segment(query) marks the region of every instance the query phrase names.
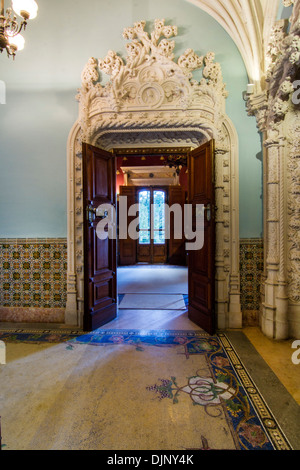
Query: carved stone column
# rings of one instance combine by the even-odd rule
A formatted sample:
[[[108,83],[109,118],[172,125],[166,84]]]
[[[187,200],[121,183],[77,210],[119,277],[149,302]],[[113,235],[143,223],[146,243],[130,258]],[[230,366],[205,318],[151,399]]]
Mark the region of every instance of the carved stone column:
[[[239,172],[238,163],[236,163],[230,171],[230,196],[231,200],[230,223],[229,231],[230,235],[231,269],[229,281],[229,328],[242,328],[241,292],[240,291],[240,246],[239,223]],[[238,153],[238,148],[232,149],[230,166],[233,166],[234,153]],[[228,211],[228,206],[226,210]]]
[[[288,336],[288,299],[286,293],[286,285],[284,255],[284,233],[285,205],[284,201],[285,195],[284,166],[284,139],[277,134],[275,139],[273,130],[268,133],[269,137],[265,142],[266,152],[266,198],[265,205],[266,231],[265,235],[266,255],[266,279],[264,285],[264,301],[262,305],[261,327],[264,334],[269,337],[277,340],[286,339]]]
[[[215,222],[216,224],[216,272],[215,276],[216,284],[216,310],[218,314],[218,328],[242,328],[242,317],[240,297],[239,251],[239,225],[238,170],[238,148],[230,145],[228,133],[225,128],[219,128],[218,137],[215,148],[215,186],[216,208]]]
[[[286,234],[285,230],[286,214],[286,190],[285,167],[285,140],[283,136],[284,132],[280,124],[275,125],[274,122],[268,122],[269,106],[267,93],[251,97],[247,105],[249,115],[255,115],[258,129],[262,135],[263,153],[263,194],[264,216],[263,228],[264,234],[264,270],[261,287],[261,297],[260,326],[265,335],[274,339],[285,339],[289,336],[288,315],[288,304],[285,255],[285,246]]]
[[[68,158],[67,162],[68,184],[68,192],[67,196],[68,202],[68,254],[67,267],[67,299],[65,315],[65,325],[82,326],[79,303],[81,298],[83,302],[82,283],[83,268],[83,231],[82,180],[82,141],[80,137],[81,130],[77,121],[70,132],[68,143]]]
[[[288,283],[289,311],[289,323],[290,335],[295,338],[300,338],[300,234],[300,139],[300,111],[295,109],[289,112],[286,117],[285,126],[287,138],[286,153],[286,170],[287,192],[286,229],[286,248],[287,252],[286,261],[286,267]]]
[[[218,317],[218,328],[227,328],[228,303],[228,292],[227,281],[225,272],[224,251],[224,224],[223,201],[224,190],[223,173],[223,163],[222,163],[224,156],[227,152],[222,148],[221,148],[216,145],[215,152],[215,201],[216,205],[215,218],[216,241],[215,264],[216,268],[215,275],[216,297],[216,310]]]
[[[285,0],[286,6],[294,4],[289,27],[286,21],[282,20],[274,24],[267,53],[268,68],[266,75],[266,89],[262,95],[252,96],[248,102],[248,114],[256,116],[258,127],[263,136],[264,156],[264,225],[265,259],[264,281],[262,287],[261,327],[263,332],[271,338],[280,340],[300,336],[300,248],[299,235],[300,225],[299,221],[300,209],[299,191],[300,171],[300,148],[299,103],[293,99],[299,76],[300,62],[300,24],[299,20],[300,8],[300,0]]]

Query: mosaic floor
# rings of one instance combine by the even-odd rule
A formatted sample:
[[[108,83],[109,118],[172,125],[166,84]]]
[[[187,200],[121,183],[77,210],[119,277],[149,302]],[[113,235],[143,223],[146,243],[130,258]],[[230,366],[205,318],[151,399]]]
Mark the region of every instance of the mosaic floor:
[[[198,449],[224,450],[291,449],[291,445],[258,390],[227,337],[223,334],[211,337],[200,331],[153,331],[143,332],[131,330],[98,330],[93,333],[66,338],[61,331],[61,342],[53,336],[53,332],[32,332],[32,342],[28,335],[20,345],[21,338],[6,337],[9,355],[7,365],[0,369],[2,403],[1,407],[3,438],[3,450],[28,449],[129,450],[179,450]]]

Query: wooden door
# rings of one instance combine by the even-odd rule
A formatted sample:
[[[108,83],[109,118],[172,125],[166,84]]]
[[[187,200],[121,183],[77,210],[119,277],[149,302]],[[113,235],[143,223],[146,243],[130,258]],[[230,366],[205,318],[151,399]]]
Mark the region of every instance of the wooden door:
[[[188,159],[189,185],[188,203],[193,205],[193,225],[195,228],[195,222],[197,205],[204,205],[204,244],[202,249],[188,252],[189,311],[189,318],[195,323],[211,335],[215,333],[215,281],[214,277],[215,267],[215,233],[214,210],[215,206],[214,189],[214,142],[210,141],[202,146],[190,152]]]
[[[127,236],[119,237],[119,264],[124,266],[132,265],[136,264],[137,259],[137,255],[136,240],[130,237],[127,229]],[[120,186],[120,197],[127,197],[127,208],[128,208],[136,203],[136,186]],[[127,222],[128,226],[126,228],[128,229],[130,223],[134,221],[135,216],[131,216],[126,214],[127,216]],[[120,209],[123,210],[123,207]]]
[[[106,216],[99,206],[104,204],[116,209],[116,163],[113,154],[83,143],[83,192],[85,212],[84,223],[84,315],[83,327],[85,331],[91,331],[107,323],[117,316],[117,289],[116,266],[116,238],[111,236],[101,240],[97,235],[97,224]],[[105,230],[112,228],[107,225]]]
[[[184,229],[183,218],[181,217],[182,220],[179,234],[175,232],[174,220],[177,214],[172,211],[170,214],[170,236],[168,244],[168,263],[172,265],[186,265],[186,255],[185,248]],[[181,213],[183,214],[186,195],[184,189],[179,185],[175,186],[169,186],[168,191],[169,195],[168,200],[169,207],[176,206],[181,208]]]

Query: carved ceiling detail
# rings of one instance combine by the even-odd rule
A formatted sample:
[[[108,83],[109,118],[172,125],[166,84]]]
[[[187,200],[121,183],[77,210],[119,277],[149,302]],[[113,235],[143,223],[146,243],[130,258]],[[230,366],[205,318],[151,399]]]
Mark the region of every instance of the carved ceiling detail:
[[[249,78],[249,82],[256,85],[256,92],[258,93],[265,89],[266,61],[266,48],[269,42],[270,33],[278,11],[278,0],[267,1],[257,0],[188,0],[186,0],[200,8],[211,16],[223,27],[233,40],[240,52],[246,67]]]

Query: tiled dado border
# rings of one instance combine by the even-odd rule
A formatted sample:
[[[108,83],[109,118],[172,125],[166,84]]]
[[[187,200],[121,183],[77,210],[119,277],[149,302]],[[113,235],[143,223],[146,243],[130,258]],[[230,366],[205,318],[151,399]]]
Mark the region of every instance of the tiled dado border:
[[[63,323],[66,302],[67,260],[67,239],[0,239],[0,321],[19,322],[36,322]]]
[[[261,299],[260,291],[262,276],[264,268],[264,250],[263,239],[240,239],[240,273],[241,295],[241,305],[243,317],[243,326],[259,326],[259,315]]]
[[[67,269],[67,239],[51,239],[0,239],[0,321],[17,322],[33,322],[64,323],[64,316],[66,301]],[[263,269],[263,239],[241,239],[240,244],[240,267],[241,289],[241,300],[243,315],[243,322],[245,326],[258,325],[260,302],[260,286]]]

